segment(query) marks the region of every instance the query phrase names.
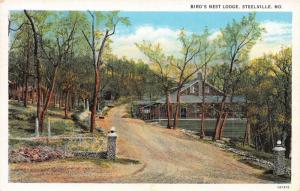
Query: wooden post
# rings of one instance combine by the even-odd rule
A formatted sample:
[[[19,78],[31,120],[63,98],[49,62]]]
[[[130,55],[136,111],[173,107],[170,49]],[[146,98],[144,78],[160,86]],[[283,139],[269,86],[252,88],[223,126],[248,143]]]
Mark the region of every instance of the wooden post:
[[[48,118],[48,137],[51,137],[51,129],[50,118]]]
[[[87,98],[86,103],[86,110],[89,110],[89,102]]]
[[[158,112],[158,121],[160,122],[161,109],[161,105],[159,103]]]
[[[39,137],[39,121],[37,117],[35,123],[36,121],[35,125],[36,123],[35,129],[35,133],[36,137]]]

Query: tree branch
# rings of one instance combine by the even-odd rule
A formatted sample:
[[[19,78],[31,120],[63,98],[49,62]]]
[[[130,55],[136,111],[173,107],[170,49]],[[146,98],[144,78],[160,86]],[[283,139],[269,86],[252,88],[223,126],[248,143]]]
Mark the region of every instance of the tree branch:
[[[82,29],[82,32],[89,46],[93,51],[94,49],[94,47],[92,47],[91,43],[90,43],[88,38]]]

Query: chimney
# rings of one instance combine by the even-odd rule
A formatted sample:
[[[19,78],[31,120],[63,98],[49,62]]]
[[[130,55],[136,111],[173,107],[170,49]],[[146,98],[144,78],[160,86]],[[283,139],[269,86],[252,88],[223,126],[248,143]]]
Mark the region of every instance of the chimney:
[[[199,96],[202,96],[202,88],[203,82],[201,81],[203,81],[202,77],[202,73],[199,71],[197,74],[198,86],[198,90]]]

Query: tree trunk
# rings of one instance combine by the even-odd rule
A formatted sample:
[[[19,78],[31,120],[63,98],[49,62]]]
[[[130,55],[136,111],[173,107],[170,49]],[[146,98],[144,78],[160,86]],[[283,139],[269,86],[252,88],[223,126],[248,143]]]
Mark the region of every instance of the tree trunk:
[[[274,143],[273,129],[272,126],[272,118],[271,113],[272,111],[270,106],[268,103],[268,128],[269,140],[269,144],[268,151],[272,151],[272,150],[274,147],[275,146]]]
[[[62,101],[62,96],[60,92],[59,95],[59,99],[58,97],[59,101],[58,99],[59,109],[61,109],[62,103],[61,105]]]
[[[93,133],[96,125],[95,123],[96,113],[98,97],[100,84],[100,72],[99,68],[95,66],[95,83],[94,87],[93,102],[91,110],[91,117],[90,132]]]
[[[287,130],[287,136],[284,142],[285,148],[286,148],[285,155],[286,158],[290,158],[291,148],[291,131],[289,130]]]
[[[205,136],[204,130],[204,126],[205,112],[204,107],[206,106],[202,105],[201,121],[200,128],[200,139],[203,139]]]
[[[225,103],[226,97],[227,96],[223,96],[222,103],[221,101],[220,109],[216,123],[214,132],[213,141],[217,140],[220,136],[220,131],[222,123],[222,118],[224,114]]]
[[[205,112],[206,108],[205,101],[205,88],[206,72],[206,63],[205,66],[205,73],[203,82],[200,81],[200,79],[198,83],[202,83],[202,109],[201,119],[200,130],[200,139],[203,139],[205,137],[204,128],[204,124]],[[199,90],[200,92],[200,87]]]
[[[250,118],[247,114],[247,120],[245,132],[243,144],[244,145],[246,144],[250,146],[252,144],[251,137],[251,129]]]
[[[42,133],[43,129],[43,121],[45,117],[45,115],[49,106],[50,101],[52,96],[55,85],[57,74],[58,69],[58,65],[57,64],[54,68],[53,77],[51,81],[51,86],[49,91],[48,91],[45,99],[45,103],[43,108],[41,112],[41,118],[40,122],[42,122],[38,125],[40,125],[40,129]]]
[[[74,97],[72,93],[70,94],[69,105],[69,111],[72,111],[74,106]]]
[[[54,96],[54,109],[56,107],[57,97],[56,93]]]
[[[220,131],[219,135],[218,140],[222,140],[221,139],[223,136],[223,130],[225,126],[227,119],[228,113],[226,112],[225,111],[224,116],[222,120],[221,126],[220,127]]]
[[[24,95],[25,93],[24,98],[23,104],[24,102],[24,107],[27,107],[28,97],[28,76],[26,73],[25,80],[25,90]]]
[[[24,100],[23,104],[24,102],[24,107],[27,107],[28,97],[28,86],[29,70],[29,64],[30,48],[30,39],[29,41],[30,35],[29,31],[28,29],[27,43],[27,47],[25,51],[26,53],[26,67],[24,73],[25,71],[25,85]]]
[[[65,116],[64,117],[66,120],[68,117],[68,105],[69,95],[69,91],[66,92],[65,102],[64,105],[65,103],[64,112]]]
[[[179,88],[177,92],[176,101],[175,111],[174,114],[173,129],[176,129],[177,127],[178,118],[180,103],[180,94],[181,88]]]
[[[169,92],[170,91],[166,91],[166,105],[167,119],[167,128],[171,129],[171,125],[170,120],[171,118],[170,107]]]
[[[77,99],[76,98],[75,96],[72,96],[71,109],[74,110],[76,103],[75,103]]]
[[[40,126],[39,124],[39,128],[40,132],[42,130],[40,125],[42,124],[40,112],[41,110],[41,104],[40,100],[41,92],[41,83],[40,66],[40,62],[38,52],[39,54],[39,47],[38,49],[39,40],[39,36],[34,23],[31,17],[25,9],[24,12],[29,21],[33,32],[34,40],[34,63],[36,67],[37,88],[37,115],[38,119]]]
[[[21,99],[24,103],[25,97],[25,93],[24,89],[25,85],[25,81],[26,75],[24,71],[23,70],[23,75],[22,80],[23,82],[21,88]],[[22,69],[24,70],[24,68]]]

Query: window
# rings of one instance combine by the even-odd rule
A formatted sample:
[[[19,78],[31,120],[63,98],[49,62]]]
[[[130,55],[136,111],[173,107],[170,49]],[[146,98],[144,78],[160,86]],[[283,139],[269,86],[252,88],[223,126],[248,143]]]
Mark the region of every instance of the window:
[[[180,111],[180,117],[182,118],[186,118],[187,116],[187,108],[182,108],[180,109],[181,113]]]
[[[195,93],[195,89],[193,85],[191,88],[190,86],[190,93]]]
[[[210,93],[210,90],[208,86],[205,87],[205,92],[206,94]]]

